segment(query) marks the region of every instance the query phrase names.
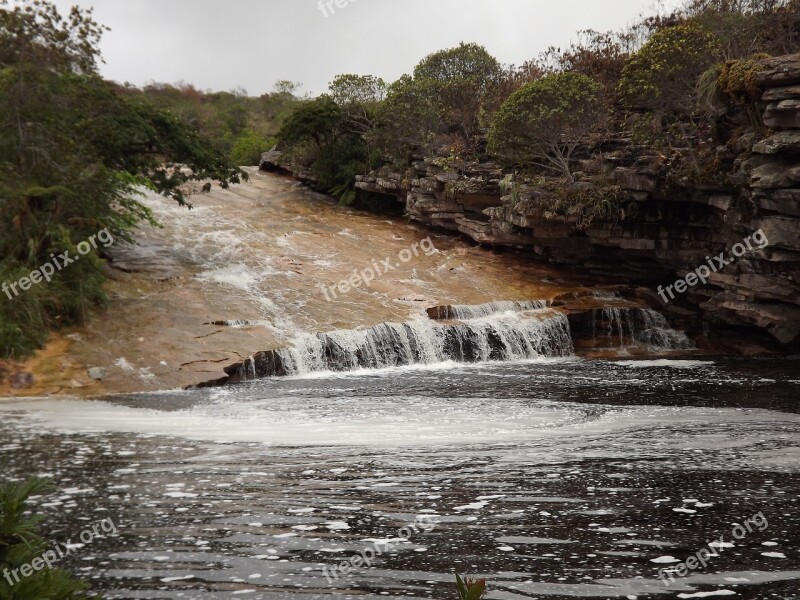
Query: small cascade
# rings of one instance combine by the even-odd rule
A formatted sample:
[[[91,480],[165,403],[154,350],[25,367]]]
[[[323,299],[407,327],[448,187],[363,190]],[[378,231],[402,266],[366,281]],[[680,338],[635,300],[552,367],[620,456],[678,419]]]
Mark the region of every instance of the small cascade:
[[[429,317],[434,319],[467,320],[485,318],[495,314],[509,312],[519,312],[543,309],[548,307],[549,304],[547,300],[532,300],[530,301],[500,301],[477,305],[453,305],[439,306],[428,310]]]
[[[570,356],[573,350],[567,319],[562,315],[553,313],[544,318],[537,318],[509,311],[452,325],[420,320],[404,323],[384,323],[371,328],[302,336],[291,347],[277,351],[290,375],[329,370],[344,371],[366,368],[383,368],[419,364],[433,364],[450,360],[458,362],[508,361],[548,356]]]
[[[623,347],[632,342],[639,342],[658,350],[674,350],[693,349],[694,345],[685,333],[671,328],[663,314],[649,308],[623,307],[604,307],[591,310],[591,333],[592,339],[607,338],[611,346]]]
[[[514,361],[544,357],[566,357],[575,355],[575,348],[612,348],[626,353],[633,349],[655,352],[693,349],[694,345],[685,333],[672,329],[664,316],[653,309],[634,306],[612,291],[591,296],[595,306],[567,306],[563,309],[548,308],[547,300],[496,302],[475,306],[459,305],[438,306],[427,309],[427,317],[403,323],[383,323],[372,327],[313,334],[304,332],[287,347],[257,353],[246,360],[225,369],[228,377],[207,384],[220,385],[277,376],[286,376],[331,371],[337,372],[419,365],[430,365],[450,361],[465,363]]]
[[[350,371],[360,369],[373,369],[453,361],[467,363],[491,361],[508,361],[548,357],[572,356],[574,352],[568,319],[563,314],[553,311],[516,312],[508,311],[452,324],[422,319],[404,323],[385,323],[369,328],[300,335],[290,347],[257,354],[232,368],[229,374],[239,380],[250,380],[262,377],[304,374],[325,371]]]

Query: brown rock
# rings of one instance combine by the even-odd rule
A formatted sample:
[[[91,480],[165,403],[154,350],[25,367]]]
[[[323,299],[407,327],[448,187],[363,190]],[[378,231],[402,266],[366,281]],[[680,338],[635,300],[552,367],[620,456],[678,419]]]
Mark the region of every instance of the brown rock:
[[[758,75],[758,80],[761,85],[765,87],[780,87],[800,84],[800,54],[795,54],[769,58],[759,61],[762,66],[762,70]]]
[[[757,143],[753,147],[753,152],[758,154],[773,155],[781,153],[800,153],[800,130],[791,130],[787,131],[782,131],[775,134],[768,138]]]
[[[763,116],[764,124],[769,127],[774,128],[787,129],[800,128],[800,99],[789,99],[769,104]]]

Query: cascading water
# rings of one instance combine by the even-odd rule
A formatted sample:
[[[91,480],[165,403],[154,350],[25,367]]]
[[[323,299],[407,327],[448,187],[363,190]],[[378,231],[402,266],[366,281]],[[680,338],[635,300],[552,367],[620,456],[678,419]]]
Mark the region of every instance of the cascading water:
[[[543,357],[562,357],[574,355],[575,339],[608,340],[609,346],[625,348],[629,345],[645,345],[654,350],[668,351],[690,349],[693,345],[685,333],[672,329],[663,315],[651,309],[628,306],[607,306],[566,314],[548,307],[546,299],[529,301],[497,302],[480,305],[449,305],[428,308],[428,317],[403,323],[385,323],[367,328],[298,335],[288,347],[257,353],[243,362],[227,368],[228,378],[207,384],[213,385],[258,379],[263,377],[297,375],[330,371],[352,371],[360,369],[377,369],[413,365],[431,365],[448,361],[466,363],[522,360]],[[603,294],[602,301],[626,302],[615,294]]]
[[[385,323],[369,328],[297,336],[290,347],[259,353],[225,370],[234,381],[243,381],[270,376],[298,375],[315,372],[334,371],[350,371],[364,368],[371,369],[423,364],[429,365],[449,361],[464,362],[509,361],[548,357],[573,356],[574,350],[569,322],[565,315],[554,310],[539,309],[522,312],[506,311],[452,323],[421,319],[403,323]]]
[[[623,347],[627,343],[632,341],[644,343],[655,349],[670,350],[692,349],[694,345],[685,333],[671,328],[665,317],[653,309],[622,307],[604,307],[592,310],[591,323],[592,335],[594,339],[605,336],[611,344]]]
[[[443,319],[466,320],[484,318],[498,313],[509,312],[519,312],[543,309],[549,306],[548,300],[534,300],[530,301],[500,301],[477,305],[451,305],[433,308],[431,317],[438,319]]]
[[[567,318],[560,313],[526,314],[507,311],[467,320],[456,324],[441,324],[426,320],[418,320],[400,324],[388,323],[365,329],[302,336],[296,340],[292,347],[277,351],[289,375],[329,370],[344,371],[362,368],[382,368],[418,364],[433,364],[450,360],[461,362],[508,361],[534,358],[544,356],[568,356],[574,353]]]

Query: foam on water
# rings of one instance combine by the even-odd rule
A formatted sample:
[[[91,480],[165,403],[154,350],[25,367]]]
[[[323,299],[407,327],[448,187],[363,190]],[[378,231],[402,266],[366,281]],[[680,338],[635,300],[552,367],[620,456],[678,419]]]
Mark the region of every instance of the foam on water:
[[[614,364],[638,368],[657,367],[670,367],[684,369],[710,366],[714,364],[712,361],[688,360],[654,359],[656,360],[640,360],[618,361]]]

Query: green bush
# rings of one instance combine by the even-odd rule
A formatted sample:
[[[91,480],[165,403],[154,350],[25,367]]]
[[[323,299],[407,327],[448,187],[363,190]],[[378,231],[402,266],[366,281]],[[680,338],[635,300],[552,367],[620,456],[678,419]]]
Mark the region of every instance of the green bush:
[[[266,138],[251,130],[247,130],[235,140],[231,152],[231,159],[234,164],[242,166],[256,166],[260,164],[260,156],[274,146],[275,140],[270,138]]]
[[[460,133],[468,144],[479,127],[479,114],[485,98],[500,82],[503,75],[502,67],[496,59],[488,53],[484,47],[473,43],[462,43],[457,47],[439,51],[427,56],[414,69],[414,80],[418,82],[427,82],[433,93],[440,101],[443,109],[442,118],[450,133]]]
[[[741,106],[746,106],[758,102],[761,98],[763,92],[760,87],[758,80],[758,76],[763,67],[757,60],[765,57],[763,54],[747,60],[729,61],[724,64],[720,70],[718,78],[718,89],[730,99]]]
[[[653,34],[644,46],[628,60],[624,67],[618,91],[620,97],[629,107],[658,112],[691,114],[697,103],[696,83],[701,74],[720,59],[720,42],[714,35],[698,25],[691,22],[662,29]]]
[[[600,97],[600,85],[589,77],[575,73],[567,72],[549,75],[526,85],[509,97],[494,117],[489,134],[489,151],[507,165],[525,168],[535,166],[557,171],[572,181],[570,162],[573,153],[579,144],[585,141],[585,136],[603,125],[604,107]]]

